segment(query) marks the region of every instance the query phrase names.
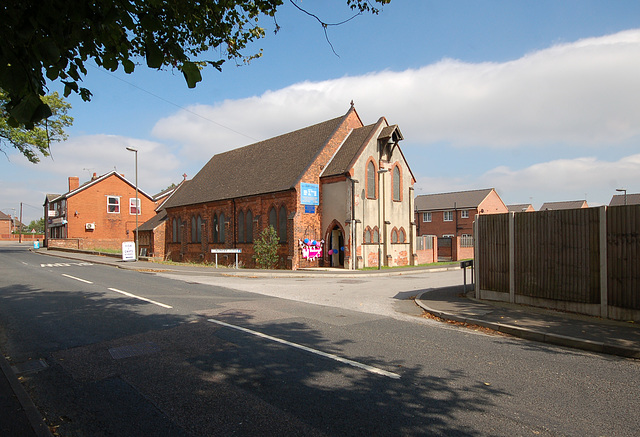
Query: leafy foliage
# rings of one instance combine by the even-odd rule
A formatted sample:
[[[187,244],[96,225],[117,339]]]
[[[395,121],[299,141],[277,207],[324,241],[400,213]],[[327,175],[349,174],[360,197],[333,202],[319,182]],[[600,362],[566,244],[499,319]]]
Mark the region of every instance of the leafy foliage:
[[[66,113],[72,107],[56,93],[42,97],[43,102],[49,106],[52,115],[47,119],[37,122],[31,130],[20,127],[14,127],[9,124],[9,118],[6,112],[7,96],[0,88],[0,150],[6,153],[6,147],[13,147],[22,153],[30,162],[37,163],[40,159],[39,155],[50,156],[50,143],[67,139],[65,128],[71,126],[74,119]]]
[[[202,78],[200,70],[208,65],[220,70],[224,62],[231,59],[241,59],[246,62],[262,55],[261,50],[255,53],[244,54],[249,43],[264,37],[266,31],[258,25],[260,16],[273,17],[285,0],[92,0],[4,0],[1,6],[0,37],[0,88],[7,92],[8,123],[14,127],[21,125],[29,128],[52,114],[52,108],[40,98],[46,95],[46,80],[64,83],[64,97],[75,91],[85,100],[90,100],[91,92],[79,84],[87,73],[86,62],[90,60],[110,71],[116,71],[121,65],[126,73],[133,73],[139,59],[144,59],[149,68],[158,69],[172,67],[182,72],[189,87],[193,88]],[[347,0],[347,5],[358,13],[379,11],[370,3],[386,4],[391,0]],[[198,56],[205,53],[210,54],[212,48],[219,54],[218,59],[199,60]]]
[[[277,251],[279,243],[279,238],[276,231],[272,226],[269,226],[261,232],[260,236],[254,244],[254,258],[258,267],[264,269],[272,269],[277,267],[278,259]]]
[[[44,219],[45,218],[41,218],[38,220],[32,220],[27,227],[28,232],[29,231],[34,230],[38,233],[44,233],[45,224]]]

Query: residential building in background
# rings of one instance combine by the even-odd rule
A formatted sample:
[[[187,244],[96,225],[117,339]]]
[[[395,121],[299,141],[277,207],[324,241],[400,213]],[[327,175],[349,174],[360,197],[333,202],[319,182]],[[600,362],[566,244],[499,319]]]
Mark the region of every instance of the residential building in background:
[[[511,205],[507,205],[508,211],[509,212],[534,212],[535,208],[530,204],[513,204]]]
[[[586,200],[577,200],[575,201],[568,201],[550,202],[546,202],[542,204],[539,211],[552,210],[564,210],[573,209],[588,208],[588,204],[587,204]]]
[[[635,194],[631,194],[613,195],[613,196],[608,206],[621,206],[625,205],[640,205],[640,194]]]
[[[136,186],[114,170],[101,176],[94,174],[90,180],[81,185],[78,177],[68,177],[69,192],[62,194],[47,194],[44,203],[45,231],[45,245],[49,247],[60,247],[90,250],[99,249],[107,249],[120,250],[123,241],[133,241],[137,214],[140,225],[156,214],[155,210],[161,199],[156,200],[138,187],[138,203],[136,204]]]
[[[421,195],[417,196],[415,200],[415,219],[418,236],[432,235],[438,237],[438,257],[442,259],[451,259],[455,260],[473,257],[473,222],[476,214],[495,214],[508,212],[507,207],[493,187],[488,189]]]

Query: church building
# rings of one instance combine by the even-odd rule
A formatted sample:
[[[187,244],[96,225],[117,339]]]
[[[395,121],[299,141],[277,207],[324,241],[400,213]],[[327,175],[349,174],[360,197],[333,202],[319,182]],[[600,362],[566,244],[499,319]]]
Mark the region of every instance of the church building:
[[[374,124],[365,125],[352,105],[345,115],[250,145],[215,155],[190,181],[174,193],[163,206],[167,215],[165,257],[177,261],[214,261],[213,249],[224,249],[228,252],[239,251],[239,258],[244,267],[255,268],[253,244],[266,226],[272,226],[279,236],[279,268],[291,269],[318,267],[330,267],[352,269],[377,266],[414,265],[416,261],[413,184],[415,180],[398,144],[403,138],[398,125],[390,125],[383,116]],[[236,255],[218,255],[220,263],[232,264]]]

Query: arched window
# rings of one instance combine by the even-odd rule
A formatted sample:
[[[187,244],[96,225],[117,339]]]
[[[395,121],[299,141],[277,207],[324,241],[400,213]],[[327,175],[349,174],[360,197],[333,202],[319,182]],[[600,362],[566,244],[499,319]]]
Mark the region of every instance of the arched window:
[[[202,218],[200,215],[198,215],[197,220],[197,242],[200,243],[202,242],[202,227],[203,223]]]
[[[393,176],[392,180],[393,188],[393,201],[401,201],[401,174],[400,169],[398,165],[396,165],[393,169]]]
[[[175,218],[173,218],[172,223],[172,242],[174,243],[178,242],[178,220]]]
[[[364,242],[365,244],[370,243],[372,243],[372,232],[370,228],[371,227],[367,227],[364,232]]]
[[[212,235],[212,242],[216,243],[218,242],[219,230],[219,226],[218,215],[214,214],[213,218]]]
[[[192,243],[196,243],[197,241],[197,228],[196,217],[194,216],[192,216],[191,221],[191,241]]]
[[[395,227],[392,231],[391,236],[391,243],[398,243],[398,232],[396,228]]]
[[[376,226],[373,230],[373,243],[375,244],[379,243],[379,231],[377,227]]]
[[[287,214],[285,206],[281,206],[279,213],[278,234],[280,242],[286,242],[287,240]]]
[[[278,222],[277,217],[277,213],[275,207],[272,207],[269,212],[269,219],[268,223],[277,233],[278,228],[277,224]]]
[[[374,163],[370,160],[367,165],[366,176],[367,194],[367,198],[372,199],[376,199],[376,172]]]
[[[225,218],[224,213],[220,213],[219,220],[219,234],[218,232],[219,239],[219,243],[224,243],[225,241]]]
[[[403,228],[400,228],[399,232],[398,230],[398,242],[401,243],[405,243],[406,241],[406,234]]]
[[[237,218],[238,238],[238,242],[243,243],[245,238],[245,234],[244,232],[245,228],[244,219],[244,214],[241,210],[238,214]]]
[[[252,243],[253,241],[253,219],[251,210],[248,210],[245,217],[245,221],[246,225],[245,226],[246,242],[248,243]]]

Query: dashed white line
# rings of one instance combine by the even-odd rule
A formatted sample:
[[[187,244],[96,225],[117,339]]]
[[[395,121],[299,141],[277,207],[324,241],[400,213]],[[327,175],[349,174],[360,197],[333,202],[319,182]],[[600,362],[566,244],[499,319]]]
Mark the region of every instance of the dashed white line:
[[[89,284],[93,284],[93,282],[76,277],[67,274],[63,274],[61,275],[75,280]]]
[[[371,366],[338,356],[285,340],[245,328],[240,326],[229,324],[225,322],[213,319],[208,319],[208,321],[226,327],[237,330],[266,339],[315,354],[327,358],[358,368],[365,370],[372,373],[396,379],[400,379],[400,375]]]
[[[107,288],[111,291],[113,291],[124,295],[130,297],[144,301],[157,305],[161,307],[170,309],[174,307],[159,302],[129,293],[118,289],[112,288]]]

